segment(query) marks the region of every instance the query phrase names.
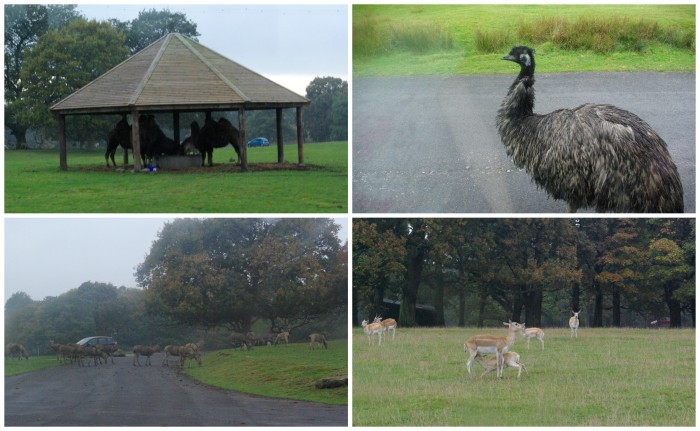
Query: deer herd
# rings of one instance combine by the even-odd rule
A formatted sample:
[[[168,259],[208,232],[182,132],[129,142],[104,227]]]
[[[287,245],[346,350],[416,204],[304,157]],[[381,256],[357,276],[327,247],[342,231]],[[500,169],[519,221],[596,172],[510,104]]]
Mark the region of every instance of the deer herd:
[[[530,351],[530,342],[533,337],[539,342],[541,350],[544,350],[544,340],[545,334],[543,330],[535,327],[527,328],[522,324],[510,321],[502,323],[509,330],[506,336],[487,334],[476,335],[469,338],[464,342],[464,351],[470,353],[466,364],[469,376],[473,377],[475,374],[473,368],[474,361],[478,362],[485,370],[481,375],[481,377],[492,371],[496,371],[497,378],[503,378],[503,372],[506,367],[516,368],[518,372],[517,378],[520,379],[523,370],[529,375],[528,371],[522,362],[518,353],[510,350],[515,341],[518,332],[526,342],[526,349]],[[368,343],[372,345],[372,337],[376,335],[380,347],[382,338],[388,336],[388,332],[392,330],[392,341],[395,341],[395,336],[397,324],[395,320],[390,318],[383,320],[380,316],[376,316],[372,324],[363,319],[362,325],[364,332],[368,338]],[[571,331],[571,338],[578,338],[579,316],[580,311],[573,311],[568,323]],[[496,355],[490,358],[483,356],[490,354]]]

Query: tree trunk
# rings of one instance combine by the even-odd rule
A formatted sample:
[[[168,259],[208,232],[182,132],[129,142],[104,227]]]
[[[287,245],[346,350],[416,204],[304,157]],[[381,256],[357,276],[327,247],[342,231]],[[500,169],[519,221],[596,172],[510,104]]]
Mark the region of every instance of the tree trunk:
[[[570,304],[571,310],[576,311],[580,311],[581,307],[580,306],[580,301],[581,283],[579,282],[573,285],[571,292],[571,302]]]
[[[528,327],[537,327],[541,326],[542,301],[543,297],[541,289],[537,287],[532,287],[526,298],[525,315],[525,325]]]
[[[464,286],[461,286],[458,296],[458,327],[465,327],[465,314],[466,310]]]
[[[520,285],[516,285],[513,290],[513,305],[510,320],[516,322],[520,322],[522,312],[523,304],[523,294],[524,286]]]
[[[404,327],[413,327],[417,325],[416,318],[416,308],[418,287],[419,287],[423,264],[422,253],[420,253],[421,257],[419,261],[414,260],[411,265],[407,267],[406,276],[406,282],[405,286],[402,290],[402,298],[401,302],[399,320],[398,325]]]
[[[681,326],[682,307],[680,301],[673,298],[674,286],[670,284],[666,284],[664,287],[664,298],[669,310],[670,324],[670,328],[680,328]]]
[[[356,327],[360,326],[359,313],[359,302],[357,297],[355,294],[356,290],[352,288],[352,327]]]
[[[480,291],[479,306],[479,311],[477,325],[479,327],[483,327],[485,319],[485,312],[486,304],[488,296],[488,292],[486,283],[482,283]]]
[[[444,306],[444,279],[442,275],[441,268],[437,268],[439,269],[433,274],[432,280],[433,298],[433,302],[435,309],[435,318],[434,325],[436,326],[445,327]]]
[[[20,126],[18,125],[14,125],[10,126],[8,125],[16,139],[17,143],[16,144],[16,149],[29,149],[26,141],[26,137],[27,127]]]
[[[416,326],[416,312],[417,294],[421,279],[422,272],[425,261],[425,255],[427,250],[424,229],[424,223],[420,220],[411,221],[413,232],[408,235],[406,243],[406,250],[405,265],[406,269],[404,286],[402,289],[402,298],[399,317],[399,326],[408,327]]]
[[[373,290],[372,301],[370,308],[370,314],[366,319],[371,323],[376,316],[387,317],[382,315],[384,312],[384,296],[385,292],[384,283],[380,282]]]
[[[602,289],[600,285],[596,284],[595,287],[594,315],[593,320],[591,323],[591,327],[603,327],[603,294]]]
[[[621,327],[621,301],[620,294],[619,290],[617,286],[613,286],[612,301],[612,327]]]

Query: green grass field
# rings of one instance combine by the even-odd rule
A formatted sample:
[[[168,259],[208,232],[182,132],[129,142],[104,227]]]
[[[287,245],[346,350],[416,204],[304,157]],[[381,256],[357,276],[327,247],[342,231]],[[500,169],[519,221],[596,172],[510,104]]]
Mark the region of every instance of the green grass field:
[[[316,389],[314,385],[316,380],[325,377],[348,376],[348,340],[331,340],[327,350],[317,348],[311,351],[306,343],[294,343],[286,346],[266,347],[257,347],[249,351],[232,350],[232,349],[209,352],[202,358],[202,367],[198,367],[195,363],[185,369],[185,373],[204,383],[216,387],[256,395],[279,398],[310,401],[338,405],[348,405],[348,387],[324,389]],[[61,365],[54,356],[33,356],[28,360],[5,360],[5,377],[54,366],[78,366],[76,365]],[[161,355],[152,362],[158,366]],[[132,366],[130,356],[125,366]],[[111,363],[102,367],[112,367]]]
[[[314,387],[316,380],[325,377],[348,376],[348,340],[329,341],[328,349],[309,349],[308,343],[295,343],[287,345],[268,347],[256,347],[250,351],[224,350],[208,353],[203,358],[203,366],[186,368],[187,374],[207,384],[226,389],[263,396],[320,402],[330,404],[347,405],[348,386],[321,390]]]
[[[154,174],[117,170],[105,167],[103,151],[68,151],[68,171],[59,171],[59,152],[27,150],[5,151],[5,213],[348,213],[348,147],[347,142],[310,143],[304,146],[305,169],[299,171],[294,164],[288,169],[276,169],[277,151],[275,146],[248,149],[249,172],[243,173],[229,160],[236,155],[232,147],[214,151],[214,168],[199,168],[182,172],[161,170]],[[296,145],[285,147],[286,160],[293,164],[297,159]],[[116,158],[119,168],[122,162],[121,150],[118,150]]]
[[[352,416],[354,426],[695,426],[695,330],[600,329],[580,328],[578,339],[570,339],[568,329],[545,329],[545,351],[540,351],[537,341],[533,340],[530,351],[525,350],[525,342],[519,335],[512,350],[518,352],[529,373],[517,381],[517,369],[506,369],[503,380],[497,380],[495,371],[479,379],[483,369],[476,363],[477,378],[467,378],[466,359],[463,344],[468,337],[478,333],[507,334],[504,328],[475,329],[437,328],[433,329],[398,329],[394,345],[390,340],[379,348],[374,338],[371,347],[360,329],[353,330],[353,391]]]
[[[470,74],[515,73],[513,68],[498,60],[514,45],[528,44],[536,50],[538,72],[623,71],[695,71],[695,5],[353,5],[353,76],[387,75]],[[564,34],[559,23],[569,21],[573,26],[570,34]],[[535,30],[553,24],[547,34],[540,34]],[[586,23],[584,28],[575,25],[580,22]]]
[[[5,377],[29,372],[60,365],[55,356],[30,356],[29,360],[6,359],[4,364],[5,370]]]

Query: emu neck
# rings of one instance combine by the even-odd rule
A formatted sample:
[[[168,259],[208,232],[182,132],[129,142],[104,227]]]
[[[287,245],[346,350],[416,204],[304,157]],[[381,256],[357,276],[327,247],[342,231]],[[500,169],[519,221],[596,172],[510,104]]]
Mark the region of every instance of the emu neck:
[[[530,75],[524,74],[521,70],[521,73],[511,86],[508,93],[501,106],[501,110],[500,114],[505,116],[512,120],[523,117],[533,115],[535,94],[534,89],[534,77]]]

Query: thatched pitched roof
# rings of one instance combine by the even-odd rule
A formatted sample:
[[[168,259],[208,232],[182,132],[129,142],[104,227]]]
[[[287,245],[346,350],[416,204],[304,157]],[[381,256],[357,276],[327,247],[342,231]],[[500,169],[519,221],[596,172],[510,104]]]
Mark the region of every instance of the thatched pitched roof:
[[[171,33],[161,38],[50,108],[54,112],[60,114],[123,113],[135,109],[140,111],[193,110],[223,110],[243,107],[247,109],[300,106],[308,104],[309,100],[238,64],[194,41],[177,33]]]

